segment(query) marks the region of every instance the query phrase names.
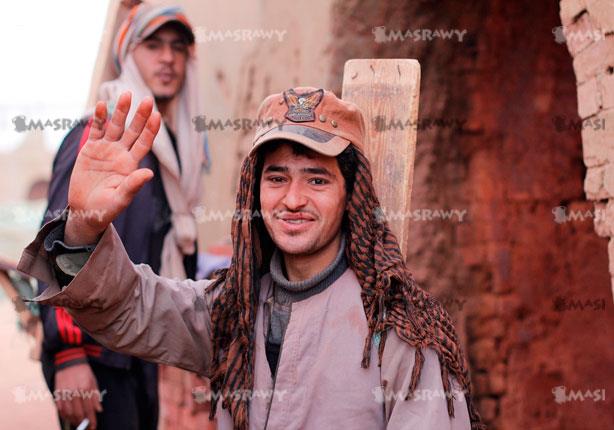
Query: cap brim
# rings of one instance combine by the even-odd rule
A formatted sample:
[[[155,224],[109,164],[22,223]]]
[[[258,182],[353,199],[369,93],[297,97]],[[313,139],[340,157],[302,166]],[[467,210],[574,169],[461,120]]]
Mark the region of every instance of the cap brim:
[[[177,23],[181,25],[186,31],[189,37],[189,43],[192,44],[195,42],[195,36],[191,26],[182,20],[176,17],[168,16],[158,16],[148,24],[149,27],[142,33],[140,37],[144,40],[150,36],[163,26],[169,23]]]
[[[299,143],[321,154],[333,157],[339,155],[351,142],[346,139],[316,128],[301,125],[289,124],[281,124],[264,133],[256,139],[248,155],[250,155],[264,143],[276,140],[283,139]]]

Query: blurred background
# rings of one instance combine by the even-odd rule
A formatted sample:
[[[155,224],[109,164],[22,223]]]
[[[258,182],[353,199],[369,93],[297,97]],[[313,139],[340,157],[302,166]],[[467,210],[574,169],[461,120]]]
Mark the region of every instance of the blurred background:
[[[195,29],[204,115],[209,120],[255,119],[256,108],[266,95],[300,85],[330,88],[340,96],[344,62],[353,58],[416,58],[422,67],[412,209],[421,211],[412,218],[408,264],[418,281],[442,301],[453,317],[468,356],[480,412],[491,429],[614,429],[614,326],[612,276],[614,264],[614,134],[614,6],[610,0],[515,1],[495,0],[432,0],[413,1],[373,0],[249,1],[195,0],[179,1]],[[5,283],[24,246],[32,240],[42,219],[53,155],[70,127],[43,126],[24,131],[21,120],[78,119],[92,106],[99,83],[112,78],[109,60],[110,44],[130,2],[116,0],[91,2],[25,0],[7,3],[0,19],[0,33],[5,61],[0,82],[0,256]],[[36,352],[36,330],[7,292],[0,300],[0,428],[55,428],[55,412],[50,398],[27,393],[46,391],[39,364],[29,357]],[[199,236],[201,252],[228,237],[240,164],[250,147],[253,128],[209,128],[210,168],[203,176],[204,190]],[[191,389],[186,381],[176,380],[177,389],[162,393],[161,428],[203,428],[205,418],[190,405]]]

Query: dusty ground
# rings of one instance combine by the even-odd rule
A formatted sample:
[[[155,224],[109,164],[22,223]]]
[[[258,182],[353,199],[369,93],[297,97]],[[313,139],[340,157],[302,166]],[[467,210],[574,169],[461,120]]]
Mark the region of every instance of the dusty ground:
[[[29,358],[29,352],[32,346],[28,337],[25,333],[18,331],[14,309],[12,304],[0,290],[0,345],[0,398],[0,429],[58,429],[57,421],[52,401],[44,381],[39,362],[34,361]]]

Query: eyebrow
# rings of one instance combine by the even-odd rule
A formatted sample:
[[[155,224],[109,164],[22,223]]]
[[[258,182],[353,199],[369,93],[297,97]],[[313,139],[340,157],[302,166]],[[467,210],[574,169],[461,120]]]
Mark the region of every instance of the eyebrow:
[[[300,170],[304,173],[317,174],[332,177],[334,176],[328,169],[321,167],[308,167]],[[289,171],[288,166],[274,165],[268,165],[264,171],[265,173],[269,172],[273,172],[288,173]]]
[[[154,33],[154,34],[146,38],[144,41],[166,42],[171,43],[182,43],[187,44],[187,43],[181,36],[175,35],[169,37],[165,39]]]

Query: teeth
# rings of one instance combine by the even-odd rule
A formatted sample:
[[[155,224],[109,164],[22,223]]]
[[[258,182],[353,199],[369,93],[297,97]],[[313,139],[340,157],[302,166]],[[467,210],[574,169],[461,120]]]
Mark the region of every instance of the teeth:
[[[306,220],[286,220],[286,222],[296,224],[300,224],[306,222]]]

